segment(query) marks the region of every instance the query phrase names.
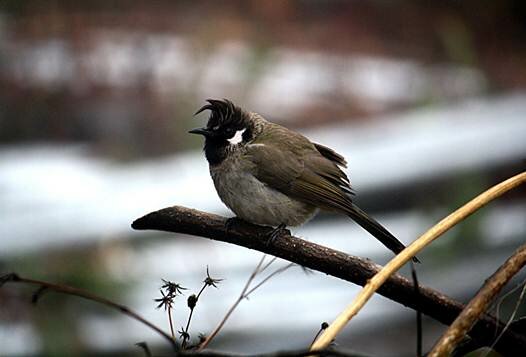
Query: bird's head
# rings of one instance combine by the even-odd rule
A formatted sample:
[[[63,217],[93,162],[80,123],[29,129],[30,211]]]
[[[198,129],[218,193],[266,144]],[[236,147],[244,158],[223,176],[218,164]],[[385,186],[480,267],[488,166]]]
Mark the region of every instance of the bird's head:
[[[199,109],[195,114],[196,115],[206,110],[210,110],[210,115],[206,127],[190,130],[189,133],[198,134],[205,136],[205,153],[210,164],[216,164],[222,161],[226,156],[230,152],[236,148],[246,144],[253,138],[254,127],[251,119],[250,114],[226,99],[221,100],[207,99],[208,103]]]

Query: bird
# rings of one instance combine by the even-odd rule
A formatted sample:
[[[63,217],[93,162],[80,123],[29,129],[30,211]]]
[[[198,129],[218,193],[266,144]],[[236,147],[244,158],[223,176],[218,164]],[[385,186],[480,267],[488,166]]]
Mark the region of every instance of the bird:
[[[406,246],[377,221],[357,206],[353,201],[354,191],[351,187],[349,178],[343,170],[348,166],[344,157],[328,147],[311,141],[301,134],[278,124],[268,121],[261,115],[241,108],[228,99],[207,99],[207,104],[201,107],[194,115],[209,109],[210,113],[206,127],[193,129],[188,132],[204,136],[204,152],[209,165],[210,174],[218,195],[224,204],[235,213],[236,218],[255,224],[275,227],[271,235],[272,240],[288,227],[297,227],[307,222],[321,210],[341,213],[348,216],[378,240],[395,254],[401,252]]]

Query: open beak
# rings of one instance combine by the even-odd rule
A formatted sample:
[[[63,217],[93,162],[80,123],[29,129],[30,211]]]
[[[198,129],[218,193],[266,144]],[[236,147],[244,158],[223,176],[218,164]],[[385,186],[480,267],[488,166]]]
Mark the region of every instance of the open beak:
[[[197,128],[189,131],[189,133],[202,135],[206,137],[210,136],[212,134],[208,129],[204,128]]]

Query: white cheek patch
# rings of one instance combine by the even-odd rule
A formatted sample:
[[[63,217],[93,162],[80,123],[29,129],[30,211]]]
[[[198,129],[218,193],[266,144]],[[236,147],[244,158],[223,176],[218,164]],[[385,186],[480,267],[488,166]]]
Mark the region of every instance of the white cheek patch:
[[[235,135],[232,138],[228,139],[228,140],[231,145],[235,145],[239,144],[243,140],[242,136],[246,129],[247,128],[240,130],[236,131]]]

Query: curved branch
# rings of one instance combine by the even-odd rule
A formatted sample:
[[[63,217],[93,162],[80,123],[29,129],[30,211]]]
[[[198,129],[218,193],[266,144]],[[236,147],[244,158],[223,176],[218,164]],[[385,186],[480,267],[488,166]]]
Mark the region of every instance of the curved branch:
[[[362,286],[379,271],[381,267],[368,260],[357,257],[283,233],[279,238],[269,243],[267,237],[272,228],[254,225],[240,220],[228,225],[225,217],[179,206],[173,206],[150,213],[133,222],[132,227],[137,230],[156,230],[194,235],[229,243],[260,251]],[[390,299],[416,310],[417,309],[438,321],[450,325],[463,309],[464,305],[435,290],[420,286],[420,295],[417,302],[412,283],[404,277],[394,273],[377,292]],[[482,345],[486,345],[497,333],[504,329],[504,324],[490,316],[483,316],[473,328],[470,335]],[[507,330],[495,348],[503,353],[526,349],[526,337],[511,330]]]
[[[147,320],[126,306],[119,304],[108,299],[94,294],[84,290],[67,285],[50,283],[45,281],[33,279],[24,278],[15,273],[10,273],[0,277],[0,287],[4,284],[12,282],[13,283],[21,283],[39,286],[39,288],[33,295],[32,302],[35,303],[39,300],[45,290],[49,290],[68,295],[71,295],[90,300],[116,310],[128,316],[145,325],[156,332],[164,338],[170,343],[174,350],[179,350],[174,339],[160,328]]]

